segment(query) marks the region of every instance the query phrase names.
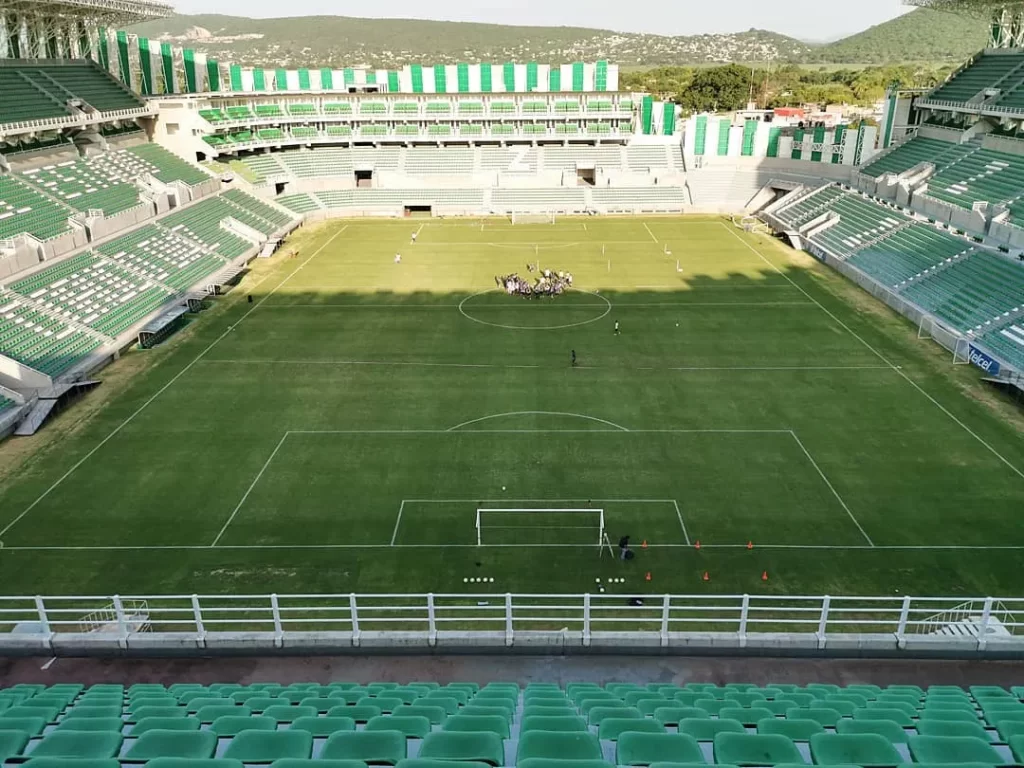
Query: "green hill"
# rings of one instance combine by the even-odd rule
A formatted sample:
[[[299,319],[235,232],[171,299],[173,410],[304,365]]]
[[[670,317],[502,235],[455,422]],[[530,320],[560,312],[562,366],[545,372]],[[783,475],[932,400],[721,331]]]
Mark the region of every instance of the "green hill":
[[[733,34],[670,37],[574,27],[528,27],[418,20],[368,19],[331,16],[255,19],[215,15],[176,16],[134,26],[131,31],[148,37],[166,39],[244,64],[295,66],[371,66],[391,69],[411,62],[454,63],[461,61],[540,61],[554,63],[605,58],[627,66],[649,66],[799,58],[811,51],[808,45],[783,35],[754,29]]]
[[[843,63],[877,64],[904,61],[927,61],[931,62],[962,61],[985,46],[988,33],[988,25],[984,20],[964,17],[926,9],[917,10],[815,50],[808,55],[807,61]]]
[[[661,36],[576,27],[526,27],[457,22],[322,16],[256,19],[219,15],[175,16],[134,26],[131,31],[148,37],[170,40],[243,65],[286,66],[368,66],[393,69],[412,62],[451,63],[462,61],[540,61],[554,63],[605,58],[628,68],[737,62],[767,62],[872,64],[908,61],[959,62],[985,45],[987,30],[985,21],[920,9],[834,43],[814,46],[774,32],[754,29],[736,33],[683,36]]]

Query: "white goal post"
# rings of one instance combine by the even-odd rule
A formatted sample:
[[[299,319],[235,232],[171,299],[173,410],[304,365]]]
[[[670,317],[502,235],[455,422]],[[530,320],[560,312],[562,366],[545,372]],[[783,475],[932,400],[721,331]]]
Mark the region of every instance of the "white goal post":
[[[554,224],[556,220],[556,215],[552,212],[531,212],[527,211],[523,212],[513,211],[511,215],[511,222],[513,226],[517,225],[534,224]]]
[[[540,542],[554,544],[565,543],[564,538],[572,539],[571,543],[594,544],[601,550],[606,540],[604,508],[477,508],[475,524],[477,537],[477,546],[485,546],[484,538],[487,531],[514,531],[563,540]]]

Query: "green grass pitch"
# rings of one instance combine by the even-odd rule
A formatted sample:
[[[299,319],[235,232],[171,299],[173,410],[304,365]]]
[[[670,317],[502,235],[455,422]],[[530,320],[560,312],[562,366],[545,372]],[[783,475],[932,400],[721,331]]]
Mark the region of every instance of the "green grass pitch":
[[[258,263],[241,286],[160,350],[130,353],[103,376],[115,382],[121,366],[142,368],[125,384],[107,383],[33,439],[0,445],[0,463],[10,462],[0,490],[0,591],[5,594],[137,594],[463,591],[466,577],[494,578],[490,591],[581,593],[601,578],[626,576],[629,592],[841,594],[1018,594],[1024,555],[1024,453],[1019,416],[980,387],[976,370],[952,367],[947,356],[840,276],[764,237],[742,232],[721,218],[563,219],[554,224],[513,226],[506,221],[335,221],[301,230],[275,259]],[[495,292],[494,276],[534,263],[574,272],[577,290],[558,299],[524,300]],[[598,553],[596,513],[486,513],[477,547],[477,508],[519,509],[601,509],[611,542],[628,533],[637,549],[636,560],[625,564]]]

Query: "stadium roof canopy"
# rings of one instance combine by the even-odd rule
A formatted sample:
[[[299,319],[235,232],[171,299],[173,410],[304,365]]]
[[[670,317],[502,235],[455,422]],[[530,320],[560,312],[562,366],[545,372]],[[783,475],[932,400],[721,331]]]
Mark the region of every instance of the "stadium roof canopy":
[[[0,16],[7,16],[26,18],[87,18],[99,24],[112,26],[169,16],[174,12],[171,3],[158,0],[0,0]]]
[[[965,15],[991,19],[989,47],[998,48],[1015,48],[1024,47],[1024,0],[903,0],[907,5],[923,7]]]

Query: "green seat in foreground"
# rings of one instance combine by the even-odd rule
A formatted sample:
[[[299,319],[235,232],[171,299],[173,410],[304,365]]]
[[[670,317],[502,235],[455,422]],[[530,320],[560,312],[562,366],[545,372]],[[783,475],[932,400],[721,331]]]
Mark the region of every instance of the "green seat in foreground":
[[[207,758],[213,757],[217,747],[217,735],[210,731],[149,730],[142,735],[128,750],[124,757],[128,760],[147,760],[158,757]]]
[[[986,731],[977,720],[970,722],[959,720],[919,720],[916,728],[919,735],[926,736],[966,736],[978,738],[988,743],[989,739]]]
[[[615,718],[606,718],[601,722],[598,735],[599,739],[616,742],[621,735],[629,733],[661,734],[665,732],[665,728],[659,723],[651,719]]]
[[[800,763],[804,760],[790,739],[780,735],[761,735],[741,733],[719,733],[714,740],[714,754],[716,763],[727,763],[739,766],[773,766],[782,763]]]
[[[352,759],[370,763],[394,765],[400,760],[406,757],[406,738],[402,733],[395,731],[376,731],[374,732],[338,732],[329,737],[320,755],[320,759]]]
[[[510,738],[510,727],[508,721],[502,716],[455,715],[446,719],[442,726],[442,731],[451,732],[489,732],[494,733],[504,740]],[[528,718],[524,717],[524,724]]]
[[[431,731],[431,723],[426,717],[414,716],[380,715],[369,720],[365,727],[364,731],[399,731],[409,738],[424,739]]]
[[[690,735],[699,741],[714,741],[717,735],[723,733],[729,733],[742,734],[746,732],[743,725],[737,721],[731,720],[722,720],[698,718],[686,718],[678,723],[678,732]]]
[[[693,737],[684,734],[656,733],[631,733],[624,733],[619,737],[616,747],[616,764],[622,766],[642,766],[657,762],[700,763],[704,762],[704,756],[699,744]]]
[[[152,759],[146,763],[146,768],[245,768],[240,760],[215,758],[201,759],[166,757]],[[61,768],[91,768],[88,766],[84,766],[76,762],[73,767],[65,765]]]
[[[305,731],[289,730],[280,731],[244,731],[233,738],[224,753],[224,758],[240,760],[244,763],[267,763],[282,758],[307,758],[311,756],[313,740],[312,735]]]
[[[519,760],[516,764],[516,768],[615,768],[612,764],[600,759],[586,759],[582,760],[551,758],[530,758],[523,760]],[[448,762],[447,768],[461,768],[469,764],[459,763],[457,767]],[[407,768],[403,764],[400,768]]]
[[[21,764],[27,768],[121,768],[118,760],[114,758],[77,758],[72,762],[65,758],[47,757],[38,757]],[[243,768],[240,763],[229,768]],[[155,761],[150,761],[146,766],[153,766]],[[165,766],[165,768],[175,768],[172,766]]]
[[[119,733],[102,732],[54,731],[43,739],[31,753],[35,757],[76,758],[109,758],[117,756],[120,750],[123,738]]]
[[[302,730],[308,732],[314,737],[327,737],[337,732],[356,731],[355,723],[351,718],[341,717],[303,717],[295,720],[290,726],[290,730]]]
[[[542,716],[532,715],[523,717],[520,728],[522,733],[533,731],[572,732],[583,732],[588,731],[587,722],[581,717],[572,715],[564,716]]]
[[[840,720],[836,726],[837,733],[845,735],[873,734],[878,735],[892,743],[907,743],[908,735],[904,728],[896,723],[887,720],[877,721],[851,720]]]
[[[813,735],[824,732],[823,726],[815,720],[803,719],[780,719],[775,717],[763,719],[757,723],[757,734],[778,734],[795,741],[809,741]]]
[[[894,766],[902,764],[903,759],[890,742],[878,734],[823,734],[811,736],[810,743],[811,753],[815,763],[823,765],[839,765],[854,764],[867,768]]]
[[[30,736],[27,732],[15,730],[0,730],[0,762],[7,758],[20,755],[29,741]]]
[[[521,735],[518,744],[517,765],[521,765],[522,760],[532,758],[553,758],[579,760],[603,760],[601,747],[597,737],[591,733],[556,733],[535,731]]]
[[[940,764],[967,763],[1004,764],[1004,760],[989,743],[979,738],[956,736],[911,736],[908,741],[911,753],[915,762]]]
[[[427,735],[420,748],[419,757],[449,760],[483,762],[496,767],[504,764],[504,748],[502,740],[498,735],[488,732],[434,732]]]

